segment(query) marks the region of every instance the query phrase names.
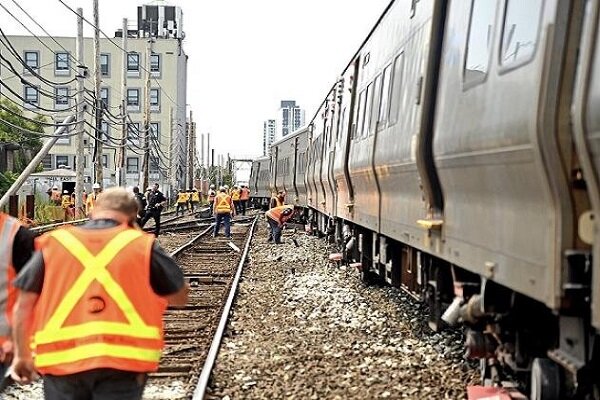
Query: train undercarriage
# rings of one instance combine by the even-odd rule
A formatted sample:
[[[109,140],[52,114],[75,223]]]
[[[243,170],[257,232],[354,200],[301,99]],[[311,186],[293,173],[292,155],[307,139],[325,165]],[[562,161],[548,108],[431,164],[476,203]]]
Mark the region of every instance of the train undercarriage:
[[[543,304],[478,275],[400,242],[380,235],[344,220],[329,217],[311,209],[302,215],[313,233],[324,236],[338,247],[343,256],[343,262],[357,267],[365,284],[387,284],[401,289],[417,300],[426,303],[429,309],[428,323],[433,331],[463,327],[465,335],[465,358],[480,360],[481,385],[517,388],[532,400],[585,399],[600,400],[600,334],[591,327],[589,316],[582,310],[589,310],[590,256],[580,253],[567,255],[569,283],[565,288],[564,305],[559,313],[554,313]]]

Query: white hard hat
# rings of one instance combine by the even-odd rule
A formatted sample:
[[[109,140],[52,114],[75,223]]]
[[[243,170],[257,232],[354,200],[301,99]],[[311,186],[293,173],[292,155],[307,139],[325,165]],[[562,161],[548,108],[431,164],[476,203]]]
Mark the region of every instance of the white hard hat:
[[[55,185],[55,187],[54,185],[52,189],[54,190],[58,190],[58,186]]]
[[[94,189],[99,189],[101,188],[99,183],[94,183],[92,187]]]
[[[222,186],[225,188],[223,189],[229,189],[229,186],[227,185]]]
[[[63,194],[68,194],[68,190],[63,190]]]
[[[215,189],[215,185],[213,184],[211,184],[210,187],[210,189]]]
[[[226,189],[226,187],[224,186],[220,186],[219,190],[221,191],[225,191]]]

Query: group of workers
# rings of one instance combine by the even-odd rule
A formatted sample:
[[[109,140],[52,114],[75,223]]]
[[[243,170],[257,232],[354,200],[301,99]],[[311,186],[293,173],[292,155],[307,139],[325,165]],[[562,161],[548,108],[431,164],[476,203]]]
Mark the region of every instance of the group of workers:
[[[189,211],[190,214],[194,212],[198,207],[200,203],[201,199],[200,193],[195,189],[191,189],[185,192],[183,189],[179,189],[176,202],[177,204],[176,211],[176,215],[179,215],[179,212],[183,216],[185,211]]]
[[[215,218],[213,237],[218,236],[221,226],[223,224],[226,238],[231,238],[231,221],[234,216],[238,214],[245,215],[247,208],[247,204],[250,198],[250,190],[244,185],[234,185],[231,189],[226,185],[220,187],[217,194],[214,184],[209,186],[208,199],[211,210]]]
[[[281,239],[283,227],[285,226],[286,222],[293,218],[295,213],[293,205],[285,205],[285,191],[281,190],[270,199],[269,210],[264,214],[269,225],[269,237],[268,241],[276,244],[280,244],[282,243]]]
[[[98,197],[85,225],[55,229],[37,238],[15,218],[0,212],[0,313],[0,362],[11,366],[11,376],[16,382],[25,384],[34,380],[37,374],[41,374],[44,382],[44,397],[49,400],[102,399],[141,400],[147,373],[157,369],[163,345],[162,315],[167,306],[183,306],[187,302],[188,286],[178,265],[157,243],[154,236],[143,232],[136,222],[144,212],[143,221],[151,218],[155,209],[163,200],[156,184],[146,198],[137,191],[135,195],[122,188],[109,188]],[[140,208],[141,196],[147,203],[144,211]]]
[[[76,210],[75,192],[73,190],[70,194],[68,190],[63,190],[62,195],[57,185],[55,185],[47,192],[50,198],[51,203],[62,208],[64,213],[64,221],[73,220],[78,216]],[[85,216],[89,216],[94,207],[97,197],[101,191],[101,187],[98,183],[94,183],[92,187],[92,193],[88,194],[84,189],[82,195],[82,200],[84,207],[84,212]]]

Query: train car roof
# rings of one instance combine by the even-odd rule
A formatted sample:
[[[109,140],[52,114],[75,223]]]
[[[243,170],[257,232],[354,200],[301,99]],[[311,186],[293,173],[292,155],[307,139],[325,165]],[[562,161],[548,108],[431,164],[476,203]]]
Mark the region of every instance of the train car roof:
[[[294,138],[303,134],[309,131],[309,125],[305,125],[290,134],[279,139],[273,143],[272,142],[271,146],[275,146],[288,140]]]

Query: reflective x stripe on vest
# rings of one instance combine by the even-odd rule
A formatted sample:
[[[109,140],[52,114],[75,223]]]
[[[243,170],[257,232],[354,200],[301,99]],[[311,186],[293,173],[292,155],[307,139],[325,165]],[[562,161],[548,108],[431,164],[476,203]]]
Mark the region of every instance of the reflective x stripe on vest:
[[[221,194],[218,194],[216,199],[217,205],[216,209],[217,213],[231,213],[230,196],[224,193],[219,193]]]
[[[194,202],[199,202],[200,200],[199,193],[197,192],[192,192],[191,201]]]
[[[95,257],[69,230],[58,230],[49,234],[79,261],[84,269],[60,302],[43,328],[35,333],[34,340],[36,346],[89,337],[110,335],[138,339],[150,339],[161,340],[160,327],[147,325],[142,319],[122,287],[117,283],[107,269],[109,264],[126,246],[143,234],[138,231],[130,229],[118,233]],[[153,363],[158,363],[161,351],[154,346],[146,348],[141,345],[131,345],[97,342],[90,342],[70,348],[36,352],[35,365],[39,367],[46,367],[74,362],[95,357],[115,357]],[[76,325],[63,326],[68,317],[94,280],[100,283],[124,315],[127,322],[103,321],[84,322]]]
[[[237,201],[240,200],[240,191],[238,190],[234,190],[231,196],[233,201]]]
[[[0,341],[10,336],[11,319],[10,316],[14,303],[16,292],[11,283],[15,276],[14,268],[12,264],[14,239],[20,226],[19,222],[15,219],[5,214],[0,214]]]
[[[177,203],[186,203],[187,201],[187,194],[185,193],[178,193]]]

